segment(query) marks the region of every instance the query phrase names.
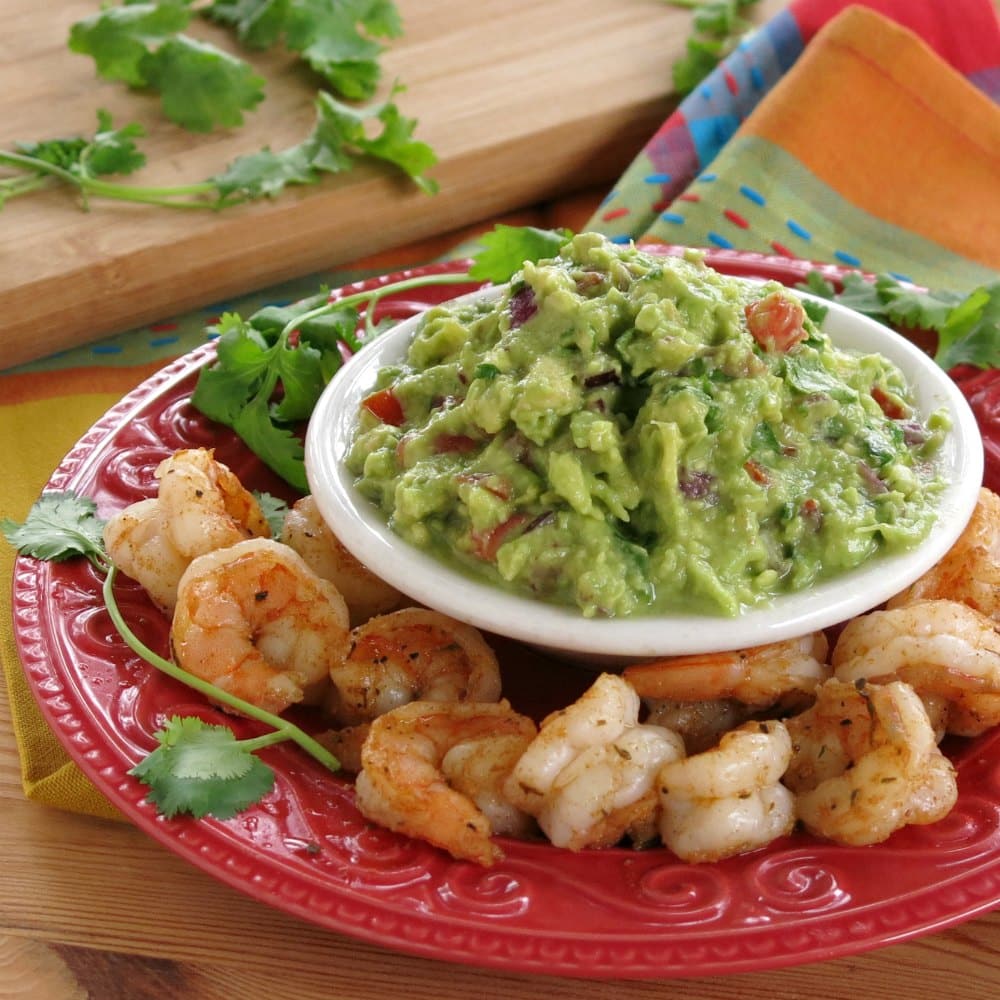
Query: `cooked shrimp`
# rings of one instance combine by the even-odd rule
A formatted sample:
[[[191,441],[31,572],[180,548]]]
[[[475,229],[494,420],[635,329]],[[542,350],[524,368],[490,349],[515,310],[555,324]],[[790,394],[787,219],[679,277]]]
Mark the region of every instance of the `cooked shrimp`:
[[[908,682],[924,699],[944,699],[948,706],[943,727],[950,733],[976,736],[1000,721],[1000,638],[991,619],[963,603],[947,600],[925,600],[858,617],[847,624],[839,636],[832,657],[835,676],[844,681],[866,680],[880,683],[896,679]]]
[[[574,850],[614,845],[626,835],[642,843],[655,833],[656,798],[654,788],[656,774],[663,762],[683,755],[682,739],[665,728],[637,724],[640,701],[634,690],[618,675],[602,674],[577,702],[543,719],[539,733],[519,760],[505,786],[506,797],[525,812],[535,816],[551,843]]]
[[[441,767],[449,749],[470,740],[506,738],[531,739],[536,729],[531,719],[514,712],[506,701],[487,703],[437,703],[414,701],[383,714],[373,722],[362,751],[362,768],[356,780],[356,804],[363,815],[376,823],[443,848],[457,858],[471,860],[489,867],[503,856],[500,848],[491,840],[494,831],[487,816],[467,795],[452,787]]]
[[[178,664],[196,676],[275,714],[300,701],[311,702],[322,696],[328,681],[330,665],[345,658],[349,645],[348,614],[342,598],[332,584],[317,577],[294,551],[271,539],[250,539],[194,559],[181,578],[171,633],[173,651]]]
[[[339,724],[349,726],[370,721],[385,712],[413,700],[490,702],[499,700],[501,689],[500,670],[495,654],[476,629],[430,609],[408,608],[373,618],[351,631],[349,652],[346,657],[331,661],[330,712]]]
[[[830,670],[825,663],[827,642],[822,632],[816,632],[802,637],[736,651],[673,657],[626,667],[624,677],[643,698],[677,701],[699,701],[732,698],[754,708],[763,708],[788,700],[808,700],[817,685],[829,676]]]
[[[237,476],[224,464],[215,460],[213,449],[186,449],[178,451],[160,463],[155,474],[159,482],[159,499],[173,544],[182,555],[192,558],[252,537],[270,537],[270,529],[256,498],[242,486]]]
[[[887,601],[887,608],[892,609],[926,599],[948,599],[964,603],[1000,623],[1000,497],[986,488],[981,488],[978,501],[970,520],[959,539],[940,561],[908,588]]]
[[[168,615],[172,615],[177,599],[177,585],[191,560],[179,552],[173,544],[158,498],[151,498],[134,503],[112,516],[105,526],[103,534],[106,550],[117,568],[142,586],[156,606]]]
[[[296,502],[287,513],[281,539],[298,552],[317,575],[334,583],[346,601],[350,612],[352,628],[377,615],[399,608],[404,599],[400,592],[374,574],[349,552],[322,518],[312,496],[308,496]]]
[[[506,780],[535,734],[534,728],[529,732],[526,727],[523,731],[500,735],[489,735],[459,743],[450,748],[442,759],[441,770],[451,787],[473,801],[490,822],[493,834],[524,838],[536,832],[533,818],[517,808],[508,800],[503,791]]]
[[[785,726],[778,720],[747,723],[723,735],[717,748],[663,765],[657,779],[661,808],[659,828],[664,844],[682,860],[690,862],[715,861],[759,848],[792,831],[795,821],[794,797],[780,782],[791,756],[791,743]]]
[[[793,748],[793,759],[784,780],[796,793],[796,812],[810,833],[844,844],[856,846],[880,843],[906,824],[930,824],[946,815],[957,800],[957,786],[953,768],[937,747],[934,731],[922,702],[910,686],[897,680],[883,685],[856,685],[832,678],[818,690],[815,705],[787,722]]]

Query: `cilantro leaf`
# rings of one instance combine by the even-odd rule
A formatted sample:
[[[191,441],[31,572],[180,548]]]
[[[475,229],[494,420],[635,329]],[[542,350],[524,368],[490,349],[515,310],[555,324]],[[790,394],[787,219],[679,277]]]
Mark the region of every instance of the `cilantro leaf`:
[[[307,493],[309,489],[304,466],[304,446],[302,440],[290,429],[274,422],[267,401],[258,395],[238,413],[231,426],[249,448],[275,472],[302,493]]]
[[[141,168],[146,162],[146,156],[137,150],[134,139],[145,136],[146,132],[142,125],[133,122],[114,130],[111,116],[105,109],[97,109],[98,129],[93,138],[81,151],[80,164],[89,175],[128,175]]]
[[[938,330],[942,328],[953,308],[964,299],[963,295],[949,291],[928,291],[905,285],[888,275],[883,274],[876,277],[875,287],[885,306],[886,314],[892,323],[913,328]]]
[[[250,49],[266,49],[277,43],[282,35],[287,14],[287,0],[215,0],[205,11],[207,18],[234,28],[240,41]]]
[[[925,330],[938,333],[938,343],[934,359],[945,371],[963,363],[985,368],[1000,367],[1000,280],[965,294],[950,290],[928,291],[899,280],[887,274],[878,274],[872,282],[857,273],[845,274],[840,293],[816,271],[810,271],[799,287],[852,308],[889,326]]]
[[[474,256],[474,262],[468,271],[471,277],[499,284],[505,282],[529,260],[536,261],[555,256],[572,234],[568,229],[546,230],[530,227],[514,227],[500,224],[479,239],[483,249]]]
[[[261,334],[236,314],[228,313],[221,317],[217,328],[223,332],[217,343],[217,361],[201,371],[192,396],[192,404],[210,419],[231,426],[249,398],[254,397],[266,379],[270,363],[270,347]]]
[[[287,185],[317,183],[322,173],[339,173],[350,169],[358,158],[368,156],[396,165],[426,192],[437,191],[437,184],[423,175],[436,161],[436,156],[427,144],[412,138],[416,121],[403,117],[391,98],[399,89],[395,89],[385,102],[359,108],[344,105],[327,92],[320,92],[315,103],[317,115],[313,130],[301,143],[277,153],[266,150],[238,158],[222,173],[210,179],[220,193],[221,204],[229,204],[262,196],[275,196]],[[367,127],[374,122],[382,123],[381,132],[371,138]]]
[[[228,819],[260,800],[274,785],[274,772],[226,727],[207,724],[198,718],[173,716],[164,729],[155,734],[160,746],[128,772],[150,787],[148,797],[168,819],[182,812],[198,818],[210,815],[220,819]]]
[[[208,132],[217,126],[234,127],[243,124],[243,111],[250,110],[263,100],[263,79],[255,74],[245,62],[207,43],[177,35],[144,58],[142,65],[148,83],[160,92],[163,113],[172,121],[191,131]]]
[[[284,500],[265,491],[252,491],[268,524],[273,538],[280,538],[283,531],[285,519],[288,511],[288,505]]]
[[[118,7],[109,7],[76,23],[71,27],[68,45],[71,51],[93,57],[98,73],[107,79],[122,81],[133,87],[145,87],[149,81],[143,64],[151,48],[168,40],[187,27],[192,14],[181,2],[159,2],[139,3]]]
[[[960,364],[968,364],[984,368],[1000,368],[1000,280],[987,285],[979,287],[951,310],[939,331],[939,340],[935,360],[939,365],[947,370]]]
[[[321,362],[321,351],[300,340],[296,347],[280,346],[276,348],[275,364],[283,389],[282,399],[271,409],[274,419],[283,422],[305,421],[311,413],[326,383]]]
[[[190,130],[206,132],[219,125],[229,127],[243,124],[242,112],[252,109],[263,99],[262,80],[246,63],[212,45],[180,34],[190,21],[192,13],[187,4],[178,0],[152,2],[110,7],[73,25],[68,43],[70,50],[93,57],[100,76],[122,81],[134,88],[152,88],[160,93],[162,109],[167,118]]]
[[[61,561],[78,556],[83,556],[100,565],[107,561],[103,539],[104,521],[97,516],[96,504],[89,498],[79,497],[71,492],[44,492],[31,508],[24,523],[19,524],[9,519],[0,520],[0,530],[8,540],[21,554],[44,560]]]
[[[340,95],[350,100],[366,100],[374,94],[381,75],[378,59],[384,48],[376,39],[398,37],[402,30],[398,8],[389,0],[340,0],[336,4],[325,0],[214,0],[205,13],[211,18],[234,27],[240,40],[249,47],[259,49],[270,48],[283,38],[288,49],[294,51]]]

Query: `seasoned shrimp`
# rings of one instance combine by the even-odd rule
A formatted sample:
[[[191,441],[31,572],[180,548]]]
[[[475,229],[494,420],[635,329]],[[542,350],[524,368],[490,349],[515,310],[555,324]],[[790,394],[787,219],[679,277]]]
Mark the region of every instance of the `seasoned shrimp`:
[[[883,685],[856,685],[832,678],[819,689],[814,706],[786,722],[792,740],[793,758],[783,781],[796,792],[796,814],[811,833],[846,845],[859,846],[880,843],[904,825],[933,823],[949,812],[958,797],[954,769],[937,747],[934,731],[922,702],[910,686],[897,680]]]
[[[397,609],[403,602],[403,594],[374,574],[349,552],[324,521],[312,496],[308,496],[296,502],[287,513],[281,539],[299,553],[316,574],[334,583],[346,601],[350,612],[352,628],[375,616]]]
[[[332,687],[329,707],[332,715],[340,725],[351,726],[368,722],[387,711],[413,700],[491,702],[500,699],[501,685],[499,666],[495,654],[476,629],[430,609],[408,608],[375,617],[351,631],[349,652],[346,657],[331,662]]]
[[[657,777],[661,809],[659,827],[664,844],[682,860],[690,862],[715,861],[759,848],[792,831],[795,821],[794,797],[780,782],[791,756],[791,741],[782,721],[749,722],[725,734],[716,748],[663,765]]]
[[[314,702],[325,692],[331,663],[344,659],[349,647],[348,612],[334,585],[317,577],[294,551],[271,539],[250,539],[194,559],[181,578],[171,633],[172,648],[178,664],[195,675],[270,712],[279,713],[295,702]]]
[[[109,556],[120,570],[141,584],[157,607],[171,615],[177,603],[177,587],[183,573],[193,558],[251,537],[268,537],[270,530],[256,500],[225,465],[215,461],[211,449],[179,450],[160,463],[155,474],[160,481],[159,496],[134,503],[113,516],[104,528],[104,540]]]
[[[495,832],[489,819],[467,794],[452,787],[441,766],[450,749],[471,740],[511,738],[530,740],[535,733],[535,722],[514,712],[506,701],[487,703],[437,703],[414,701],[383,714],[373,722],[362,751],[362,767],[355,784],[357,807],[367,819],[401,833],[427,841],[459,858],[490,866],[504,855],[491,838]],[[461,765],[454,759],[449,767],[453,774]]]
[[[949,599],[966,604],[1000,624],[1000,497],[986,488],[981,488],[978,501],[970,520],[959,539],[940,561],[908,588],[887,601],[887,608],[892,609],[928,599]]]
[[[499,735],[490,735],[461,742],[450,748],[442,759],[441,770],[451,787],[473,801],[489,821],[494,835],[504,835],[523,839],[537,832],[533,818],[515,807],[504,794],[504,785],[517,762],[535,735],[534,728],[529,732],[526,727],[523,731]]]
[[[269,525],[255,497],[243,487],[238,478],[226,465],[215,460],[213,449],[187,449],[178,451],[160,463],[155,474],[159,482],[159,499],[172,541],[177,550],[189,559],[236,543],[249,538],[270,536]]]
[[[808,701],[815,688],[830,675],[830,669],[825,663],[827,642],[823,632],[816,632],[802,637],[736,651],[673,657],[626,667],[624,678],[644,698],[688,702],[731,698],[753,708],[765,708],[779,703]]]
[[[626,835],[639,843],[655,835],[656,798],[654,784],[659,766],[684,754],[680,737],[664,728],[637,724],[640,701],[634,690],[618,675],[602,674],[577,702],[543,719],[539,733],[522,755],[505,785],[505,795],[517,806],[535,817],[552,844],[574,850],[614,845]]]
[[[836,678],[845,681],[867,680],[880,683],[897,679],[907,682],[935,709],[946,708],[942,724],[947,732],[967,736],[978,735],[1000,722],[1000,638],[991,619],[963,603],[947,600],[924,600],[855,618],[845,626],[838,639],[831,658]]]
[[[119,570],[140,584],[157,607],[168,615],[172,615],[176,604],[178,583],[191,560],[179,552],[173,543],[158,499],[150,498],[134,503],[112,516],[105,526],[103,536],[107,553]]]

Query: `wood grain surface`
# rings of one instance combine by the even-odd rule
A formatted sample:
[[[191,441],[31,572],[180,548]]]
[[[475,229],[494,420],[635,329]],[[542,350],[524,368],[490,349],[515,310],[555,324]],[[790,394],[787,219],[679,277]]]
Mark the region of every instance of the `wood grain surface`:
[[[399,0],[405,34],[391,43],[382,60],[384,80],[401,80],[408,89],[397,99],[403,113],[419,120],[417,135],[437,150],[440,193],[430,197],[386,170],[365,165],[313,187],[293,189],[275,200],[216,212],[172,210],[94,200],[90,212],[79,211],[73,193],[61,189],[12,200],[0,212],[0,313],[5,318],[0,367],[9,366],[146,322],[485,218],[617,177],[672,108],[670,66],[689,32],[690,14],[655,0]],[[203,136],[185,132],[160,117],[157,99],[96,78],[92,59],[67,50],[68,26],[98,8],[92,0],[5,0],[0,47],[0,148],[18,141],[92,132],[98,107],[109,109],[118,125],[135,118],[147,128],[149,165],[134,178],[148,184],[190,183],[220,172],[237,156],[267,145],[279,150],[300,141],[312,127],[316,80],[282,52],[247,57],[268,81],[267,97],[240,128]],[[227,33],[200,23],[190,32],[233,49]],[[785,0],[764,0],[755,16],[764,19]]]

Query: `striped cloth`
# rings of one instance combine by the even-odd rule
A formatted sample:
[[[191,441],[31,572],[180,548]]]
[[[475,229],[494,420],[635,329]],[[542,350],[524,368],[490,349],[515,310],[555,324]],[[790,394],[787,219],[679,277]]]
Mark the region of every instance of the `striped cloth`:
[[[840,0],[798,0],[747,39],[682,104],[649,141],[588,224],[615,239],[741,249],[804,258],[894,275],[939,288],[966,290],[996,277],[1000,262],[1000,42],[1000,27],[992,0],[875,0],[853,7]]]

